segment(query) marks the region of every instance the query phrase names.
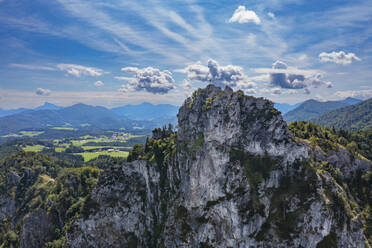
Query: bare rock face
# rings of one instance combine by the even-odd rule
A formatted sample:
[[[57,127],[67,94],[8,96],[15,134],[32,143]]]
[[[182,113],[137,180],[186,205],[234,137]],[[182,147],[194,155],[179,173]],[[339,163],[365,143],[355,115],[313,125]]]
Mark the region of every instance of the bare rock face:
[[[3,221],[3,219],[7,218],[12,215],[13,215],[16,210],[16,203],[14,199],[6,194],[0,194],[0,221]]]
[[[124,166],[117,166],[109,169],[104,172],[101,177],[97,187],[93,190],[89,204],[91,205],[88,218],[78,220],[74,225],[69,240],[69,247],[151,247],[151,234],[156,223],[156,214],[157,205],[155,201],[157,197],[157,189],[159,174],[152,169],[148,167],[146,161],[136,161]]]
[[[20,248],[35,248],[44,247],[45,243],[51,240],[55,232],[55,226],[52,218],[43,210],[41,210],[28,214],[24,219],[21,231],[21,237]]]
[[[10,195],[5,192],[0,192],[0,221],[11,216],[15,213],[16,209],[16,202]],[[20,181],[20,177],[17,173],[13,172],[9,172],[6,178],[6,187],[9,188]]]
[[[178,114],[179,126],[177,134],[175,155],[161,164],[147,161],[137,161],[112,168],[103,173],[91,196],[92,204],[85,217],[76,221],[67,239],[70,247],[335,247],[363,247],[368,244],[362,230],[362,222],[357,204],[351,201],[349,196],[327,172],[317,170],[315,164],[321,162],[321,153],[311,149],[308,145],[295,142],[279,112],[273,108],[273,103],[267,100],[246,96],[240,91],[234,92],[228,87],[224,90],[211,85],[206,88],[195,92],[192,98],[187,99]],[[337,168],[337,160],[333,160]]]

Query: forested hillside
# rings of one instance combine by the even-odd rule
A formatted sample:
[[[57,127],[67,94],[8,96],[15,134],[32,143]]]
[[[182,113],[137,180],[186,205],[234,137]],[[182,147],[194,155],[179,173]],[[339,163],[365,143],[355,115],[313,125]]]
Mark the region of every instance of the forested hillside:
[[[339,109],[324,114],[318,117],[313,119],[312,121],[321,125],[329,127],[334,127],[338,129],[355,130],[372,130],[372,98],[365,101]]]
[[[306,121],[333,110],[344,107],[349,105],[350,104],[346,101],[332,101],[322,102],[315,100],[311,99],[304,102],[294,109],[288,112],[283,116],[284,118],[287,122],[294,121],[299,121],[301,120]]]

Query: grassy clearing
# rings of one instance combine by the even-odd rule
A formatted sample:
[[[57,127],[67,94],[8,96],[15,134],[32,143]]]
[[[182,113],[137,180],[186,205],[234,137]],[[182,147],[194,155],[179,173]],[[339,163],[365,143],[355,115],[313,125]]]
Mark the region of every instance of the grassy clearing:
[[[95,137],[90,135],[84,135],[86,136],[81,136],[80,139],[92,139]]]
[[[44,133],[43,131],[21,131],[17,134],[9,134],[1,137],[6,137],[4,138],[11,137],[34,137],[40,135]]]
[[[118,133],[120,134],[115,134],[115,136],[111,137],[93,138],[95,137],[89,136],[90,135],[80,137],[80,139],[72,140],[71,141],[72,145],[75,146],[83,146],[87,143],[93,142],[94,143],[103,143],[122,142],[126,142],[134,138],[138,138],[145,137],[142,135],[135,135],[127,133]]]
[[[54,179],[49,176],[45,174],[40,175],[39,176],[42,180],[42,181],[47,183],[52,182],[53,183],[56,181]]]
[[[100,149],[130,149],[133,147],[128,147],[112,146],[82,146],[83,149],[87,151],[91,150]]]
[[[78,130],[76,128],[68,127],[53,127],[50,129],[57,130],[72,131]]]
[[[101,155],[107,155],[113,157],[119,157],[126,158],[128,156],[129,152],[123,151],[119,151],[121,152],[89,152],[79,153],[75,153],[75,155],[79,155],[83,156],[85,162],[87,162],[91,160],[96,158]]]
[[[19,133],[23,136],[33,137],[36,136],[40,135],[44,133],[44,131],[22,131]]]
[[[22,149],[26,152],[40,152],[46,147],[42,145],[33,145],[31,146],[27,146]]]
[[[75,146],[82,146],[87,143],[90,142],[109,142],[105,139],[103,138],[100,138],[96,139],[92,139],[76,140],[71,140],[72,145]]]
[[[65,152],[66,148],[62,147],[56,147],[55,150],[55,152]]]

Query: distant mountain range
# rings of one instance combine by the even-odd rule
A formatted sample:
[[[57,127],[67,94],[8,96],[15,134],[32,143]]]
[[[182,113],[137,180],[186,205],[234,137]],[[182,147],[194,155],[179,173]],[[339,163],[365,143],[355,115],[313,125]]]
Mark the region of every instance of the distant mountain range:
[[[121,129],[130,130],[134,128],[145,128],[150,129],[176,122],[176,115],[179,108],[170,104],[153,105],[149,103],[145,103],[137,105],[129,105],[112,109],[108,109],[104,107],[81,104],[76,104],[72,106],[63,108],[50,103],[45,104],[32,110],[28,109],[23,109],[13,110],[14,114],[9,114],[10,109],[7,116],[0,117],[0,135],[15,133],[22,130],[37,130],[55,127],[66,127],[81,128],[86,127],[104,129]]]
[[[178,112],[178,106],[167,104],[163,104],[155,105],[146,102],[136,105],[126,105],[119,107],[113,108],[111,109],[116,115],[129,118],[135,120],[143,120],[166,119],[175,118]],[[0,117],[8,116],[21,113],[26,111],[35,110],[59,110],[65,108],[48,102],[45,102],[44,104],[38,107],[32,109],[22,108],[6,110],[0,108]]]
[[[51,127],[62,127],[66,126],[73,127],[81,127],[85,125],[93,126],[93,127],[105,129],[112,129],[126,127],[124,120],[119,118],[111,111],[103,107],[95,107],[83,104],[78,104],[57,110],[41,109],[43,110],[29,110],[21,113],[0,118],[0,134],[6,134],[24,130],[41,129]]]
[[[22,108],[14,109],[7,110],[3,109],[0,108],[0,117],[8,116],[20,113],[31,110],[58,110],[64,108],[59,106],[58,106],[48,102],[45,102],[44,104],[40,106],[33,109]]]
[[[304,121],[308,121],[321,115],[328,112],[348,106],[362,101],[354,98],[347,98],[340,101],[330,101],[322,102],[315,100],[311,99],[303,102],[298,106],[285,114],[284,114],[283,118],[288,122],[293,121],[298,121],[302,120]]]
[[[295,104],[292,105],[287,103],[274,103],[274,107],[282,113],[283,115],[292,110],[298,107],[302,102]]]
[[[173,105],[167,104],[154,105],[146,102],[136,105],[127,105],[110,109],[103,107],[96,107],[79,103],[69,107],[62,107],[46,102],[43,105],[33,109],[27,109],[23,108],[11,110],[0,110],[0,135],[14,133],[23,130],[35,130],[53,127],[71,127],[78,128],[87,127],[103,129],[117,129],[124,128],[129,131],[132,128],[147,128],[151,129],[172,123],[175,124],[177,120],[178,107]],[[283,113],[286,121],[304,120],[307,121],[316,118],[325,113],[351,105],[359,102],[362,100],[351,98],[340,101],[334,101],[322,102],[314,100],[308,100],[304,102],[295,104],[277,103],[274,106]]]
[[[372,98],[365,101],[352,105],[348,106],[326,113],[318,117],[311,120],[312,121],[323,126],[330,127],[334,127],[338,129],[357,130],[368,130],[372,129]]]
[[[35,108],[34,110],[58,110],[63,108],[63,107],[55,105],[51,103],[47,102],[44,103],[44,104],[40,106]]]
[[[25,111],[28,110],[24,108],[14,109],[8,109],[10,110],[2,109],[0,107],[0,117],[1,117],[17,114]]]

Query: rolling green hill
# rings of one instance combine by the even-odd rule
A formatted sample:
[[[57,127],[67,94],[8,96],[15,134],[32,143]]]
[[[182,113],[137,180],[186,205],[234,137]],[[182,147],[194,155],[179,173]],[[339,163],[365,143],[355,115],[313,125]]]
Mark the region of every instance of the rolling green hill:
[[[359,130],[368,130],[372,129],[372,98],[354,105],[352,105],[326,113],[318,117],[313,119],[312,121],[318,124],[329,127],[335,127],[336,129]]]

